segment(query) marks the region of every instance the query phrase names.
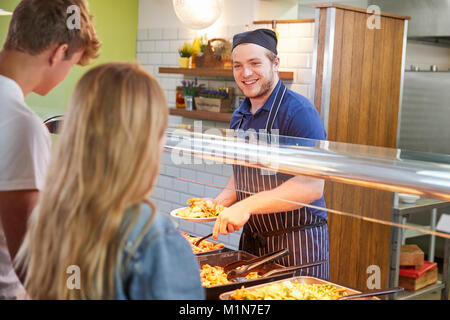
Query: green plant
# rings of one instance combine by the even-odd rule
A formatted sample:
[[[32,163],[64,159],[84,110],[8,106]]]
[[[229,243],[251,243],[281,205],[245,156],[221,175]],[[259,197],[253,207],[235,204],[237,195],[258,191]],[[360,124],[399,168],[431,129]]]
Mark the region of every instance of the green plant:
[[[223,39],[216,39],[219,41],[215,41],[213,45],[213,52],[215,57],[219,59],[222,59],[231,57],[231,51],[232,46],[230,42]]]
[[[184,45],[180,48],[178,50],[180,57],[184,57],[188,58],[192,56],[194,52],[193,46],[192,45],[188,43],[184,43]]]
[[[207,36],[206,34],[205,34],[201,36],[200,41],[200,49],[202,53],[204,52],[208,43]]]
[[[202,89],[201,91],[200,89],[199,96],[201,97],[208,98],[223,99],[227,99],[229,98],[229,94],[224,90],[206,89]]]
[[[182,90],[183,96],[196,96],[199,91],[204,87],[204,84],[199,84],[197,78],[196,78],[192,81],[190,81],[182,80],[181,83],[183,87]]]

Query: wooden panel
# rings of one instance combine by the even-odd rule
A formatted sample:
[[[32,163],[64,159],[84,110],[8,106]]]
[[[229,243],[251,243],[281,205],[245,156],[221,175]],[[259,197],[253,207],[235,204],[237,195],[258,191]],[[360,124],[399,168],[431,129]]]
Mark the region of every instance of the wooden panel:
[[[323,76],[324,56],[325,43],[326,33],[326,16],[327,14],[326,9],[320,9],[319,22],[318,36],[316,68],[315,90],[314,97],[314,104],[320,115],[321,113],[321,104]]]
[[[362,94],[361,96],[363,70],[364,46],[360,45],[365,43],[365,30],[368,28],[361,28],[360,26],[364,25],[366,20],[365,15],[359,14],[355,14],[354,21],[354,25],[355,27],[353,35],[353,44],[354,42],[351,58],[350,92],[349,107],[349,123],[359,124],[362,112],[361,107]],[[360,126],[347,125],[347,132],[344,132],[346,142],[351,143],[358,143],[359,137],[361,136],[359,132]],[[344,127],[341,131],[345,131]]]
[[[352,54],[353,56],[353,47],[359,45],[353,41],[354,32],[358,26],[355,26],[355,17],[356,13],[351,11],[344,11],[343,29],[342,30],[343,36],[341,52],[339,88],[339,100],[337,105],[335,106],[330,105],[330,110],[335,107],[338,114],[331,123],[336,126],[335,131],[335,137],[330,137],[330,140],[341,142],[347,142],[347,137],[349,126],[350,117],[353,110],[350,109],[350,97],[351,83],[353,63]]]
[[[379,133],[375,135],[375,145],[379,146],[394,147],[396,142],[388,139],[389,134],[387,132],[388,122],[394,119],[387,118],[386,116],[390,114],[390,109],[394,107],[389,105],[387,103],[390,98],[392,88],[391,84],[392,74],[393,46],[393,19],[383,18],[381,21],[383,29],[383,46],[379,50],[383,53],[382,63],[379,68],[381,75],[380,91],[378,96],[377,117],[376,117],[378,124],[377,129]]]
[[[360,95],[361,97],[359,111],[360,109],[358,127],[357,131],[358,133],[355,138],[356,139],[355,143],[360,144],[367,144],[366,140],[369,133],[369,124],[370,120],[369,115],[372,77],[373,67],[374,46],[375,29],[364,28],[365,33],[364,40],[364,46],[363,60],[361,66],[362,70],[361,89]]]
[[[340,253],[341,242],[346,240],[335,232],[341,229],[341,225],[344,221],[344,218],[333,214],[328,214],[329,220],[330,248],[330,279],[333,281],[343,281],[344,275],[338,276],[341,274],[346,274],[350,271],[340,272],[341,265],[345,265],[345,261],[346,257]],[[330,106],[339,104],[340,74],[341,50],[342,46],[343,32],[342,33],[344,10],[337,10],[335,17],[335,32],[333,62],[330,95]],[[325,186],[324,194],[327,207],[334,209],[340,209],[335,205],[345,203],[342,192],[338,188],[339,184],[335,183],[327,182]],[[329,116],[327,138],[328,140],[336,135],[334,122],[337,117],[338,108],[329,108]]]
[[[328,140],[385,147],[395,147],[398,116],[398,109],[401,69],[403,33],[403,20],[386,16],[382,17],[380,30],[367,28],[366,23],[368,15],[364,12],[336,7],[335,36],[331,85],[328,130]],[[390,227],[343,215],[329,213],[330,237],[330,273],[332,281],[366,291],[367,269],[371,264],[381,267],[381,285],[385,286],[388,269],[389,237]],[[388,192],[336,183],[326,182],[325,197],[328,208],[365,217],[375,218],[390,221],[392,198],[392,194]],[[319,100],[316,94],[315,103]]]
[[[402,69],[403,38],[404,32],[404,22],[400,20],[394,20],[393,31],[394,35],[393,42],[393,57],[391,69],[392,70],[391,79],[391,87],[392,89],[390,99],[388,102],[390,106],[390,112],[388,116],[387,114],[387,119],[392,119],[391,121],[387,121],[389,127],[387,131],[390,135],[388,138],[392,147],[397,147],[397,133],[399,122],[398,115],[399,117],[398,107],[400,96],[401,79]]]
[[[335,18],[335,33],[333,61],[331,84],[330,93],[330,106],[335,106],[339,104],[340,92],[340,87],[341,59],[342,55],[343,27],[344,10],[337,10]],[[338,108],[329,108],[328,134],[328,138],[337,136],[335,122],[338,118]]]
[[[376,145],[379,121],[378,116],[378,101],[380,98],[380,93],[381,79],[380,66],[382,65],[383,53],[381,49],[383,42],[383,29],[379,30],[375,29],[373,52],[373,57],[371,79],[371,88],[369,97],[370,97],[368,113],[369,122],[368,125],[368,135],[364,139],[364,143],[370,145]]]

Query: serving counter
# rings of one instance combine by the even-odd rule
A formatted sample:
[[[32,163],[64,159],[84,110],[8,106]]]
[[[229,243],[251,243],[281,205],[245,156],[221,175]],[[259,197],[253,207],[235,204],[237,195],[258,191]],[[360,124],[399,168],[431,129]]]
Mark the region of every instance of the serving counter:
[[[367,189],[369,193],[385,192],[392,195],[391,213],[381,212],[367,215],[363,209],[376,204],[373,200],[358,203],[358,206],[350,206],[353,198],[341,199],[341,206],[322,208],[328,212],[329,224],[333,223],[333,216],[344,216],[354,223],[367,223],[366,234],[356,229],[354,234],[346,235],[351,242],[353,238],[365,243],[370,249],[361,252],[357,241],[351,251],[338,251],[330,252],[330,258],[333,254],[340,257],[336,264],[330,259],[330,269],[338,268],[342,278],[329,280],[364,292],[368,289],[371,267],[378,266],[380,271],[378,282],[374,282],[376,286],[383,288],[395,286],[398,275],[398,262],[395,258],[402,240],[398,237],[404,228],[414,230],[446,240],[450,239],[450,235],[443,232],[403,224],[398,218],[399,207],[397,193],[406,193],[432,199],[441,204],[450,201],[450,161],[446,155],[416,153],[415,157],[403,150],[315,140],[269,135],[264,132],[236,132],[231,130],[214,128],[202,128],[200,122],[192,126],[170,127],[167,132],[167,140],[165,148],[165,164],[181,170],[173,170],[171,186],[175,186],[177,181],[189,183],[189,191],[199,190],[198,197],[215,197],[226,185],[227,177],[231,176],[233,165],[248,166],[262,171],[266,174],[286,174],[294,176],[306,176],[325,180],[327,185],[330,182]],[[367,281],[362,285],[353,283],[343,275],[358,272]],[[196,227],[196,231],[203,230],[203,236],[212,231],[212,224],[206,224],[203,228]],[[343,238],[330,233],[330,243],[341,242]],[[447,288],[448,279],[444,278],[436,290]],[[379,252],[380,243],[387,243],[388,250]],[[444,265],[448,266],[448,253],[446,248]],[[388,233],[377,233],[378,228],[384,228]],[[300,206],[315,207],[305,203],[295,203]],[[213,176],[216,172],[221,173],[220,179]],[[325,188],[325,199],[330,189]],[[361,207],[360,211],[347,209]],[[168,170],[164,169],[162,175],[168,174]],[[287,199],[275,199],[291,202]],[[330,245],[331,250],[337,246]],[[205,190],[211,190],[207,195]]]

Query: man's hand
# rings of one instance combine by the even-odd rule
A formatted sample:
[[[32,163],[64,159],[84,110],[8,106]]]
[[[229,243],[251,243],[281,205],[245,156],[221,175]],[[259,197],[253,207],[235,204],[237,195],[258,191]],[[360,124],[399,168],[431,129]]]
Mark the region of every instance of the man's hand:
[[[220,213],[216,221],[213,231],[213,239],[216,240],[218,239],[218,233],[225,235],[237,231],[247,222],[250,217],[250,213],[242,206],[238,203],[226,209]]]

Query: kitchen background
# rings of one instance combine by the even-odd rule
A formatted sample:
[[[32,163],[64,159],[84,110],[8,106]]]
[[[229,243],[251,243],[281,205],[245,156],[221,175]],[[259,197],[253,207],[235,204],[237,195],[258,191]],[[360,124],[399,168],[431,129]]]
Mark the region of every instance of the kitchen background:
[[[225,1],[222,17],[212,27],[199,31],[189,29],[181,24],[174,12],[170,1],[152,0],[139,0],[139,27],[137,43],[137,59],[149,72],[156,76],[166,91],[169,107],[175,108],[175,91],[182,79],[191,79],[195,77],[158,73],[158,67],[178,67],[178,49],[182,44],[206,33],[209,39],[219,37],[231,40],[235,33],[258,28],[270,28],[271,25],[252,24],[256,20],[314,19],[314,10],[310,6],[324,1],[272,1],[258,0],[245,2],[232,0]],[[398,146],[405,149],[428,152],[450,153],[450,144],[441,141],[450,141],[450,130],[444,125],[450,123],[450,114],[448,104],[448,92],[450,72],[430,75],[441,77],[440,81],[434,81],[434,91],[422,83],[419,87],[410,78],[416,76],[425,76],[431,72],[414,72],[406,71],[405,76],[404,94]],[[163,212],[168,212],[185,204],[185,200],[194,196],[215,197],[225,184],[232,171],[229,165],[190,165],[174,166],[169,154],[164,154],[161,173],[153,198]],[[294,80],[284,82],[288,87],[312,100],[312,70],[314,42],[314,22],[278,24],[277,29],[279,36],[279,55],[281,59],[281,70],[294,72]],[[436,65],[437,69],[448,71],[450,67],[450,46],[442,45],[434,45],[418,40],[408,40],[406,50],[406,67],[409,71],[411,65],[423,71],[429,71],[431,65]],[[199,81],[207,87],[234,87],[239,92],[232,78],[198,77]],[[198,235],[204,235],[210,232],[212,224],[196,224],[182,221],[179,226],[181,230]],[[239,232],[219,239],[234,249],[238,245]],[[342,4],[365,8],[376,1],[336,1]],[[178,116],[170,116],[170,124],[192,124],[194,120]],[[203,120],[202,127],[227,127],[229,123]],[[428,225],[427,215],[412,218],[410,222]],[[421,247],[427,250],[429,238],[424,236],[413,240],[421,242]],[[442,245],[438,240],[436,256],[440,256]],[[183,182],[177,177],[182,177],[199,183]],[[382,11],[391,12],[383,7],[387,4],[379,3]],[[396,13],[406,15],[400,6]],[[435,139],[436,135],[443,139]]]
[[[89,5],[98,27],[98,34],[103,43],[100,57],[94,65],[110,61],[136,61],[157,78],[166,92],[169,107],[174,108],[176,86],[181,85],[181,80],[195,78],[188,76],[158,73],[158,67],[178,67],[178,49],[185,42],[192,42],[194,38],[206,34],[208,38],[224,38],[231,41],[233,34],[247,30],[272,26],[252,23],[257,20],[306,19],[314,18],[314,10],[310,5],[327,2],[314,0],[225,0],[220,20],[205,30],[198,31],[186,28],[175,15],[171,0],[88,0]],[[450,72],[441,72],[429,75],[430,66],[435,64],[438,71],[448,71],[450,67],[450,46],[446,44],[433,44],[417,38],[407,40],[404,91],[398,147],[412,150],[450,154],[449,98]],[[169,154],[163,153],[161,173],[152,196],[160,211],[166,213],[185,204],[189,197],[214,197],[225,184],[232,171],[229,165],[174,165]],[[292,71],[295,78],[291,81],[284,81],[289,88],[311,99],[313,71],[314,22],[278,24],[281,70]],[[43,118],[57,114],[63,114],[70,96],[77,81],[88,68],[75,67],[64,82],[46,97],[39,97],[34,94],[29,95],[26,102]],[[335,1],[333,2],[366,9],[371,4],[378,4],[382,11],[411,16],[409,30],[417,30],[425,20],[409,8],[421,8],[420,3],[432,3],[436,1],[415,1],[415,6],[405,5],[405,1],[361,0]],[[235,106],[238,102],[239,92],[232,78],[208,77],[198,77],[199,81],[209,87],[234,87],[236,95]],[[195,224],[183,221],[179,225],[180,230],[202,236],[212,231],[212,224]],[[228,247],[237,248],[239,232],[220,238]],[[10,17],[0,17],[0,43],[4,42]],[[12,11],[20,0],[0,0],[0,8]],[[177,116],[170,116],[170,124],[192,124],[194,120]],[[223,128],[229,125],[224,122],[202,120],[202,126]],[[181,177],[199,182],[194,184],[176,178]],[[418,68],[421,72],[409,71],[411,67]],[[449,10],[440,10],[448,16]],[[428,81],[427,76],[438,79]],[[428,244],[424,241],[424,252]],[[432,16],[439,20],[439,14]]]

